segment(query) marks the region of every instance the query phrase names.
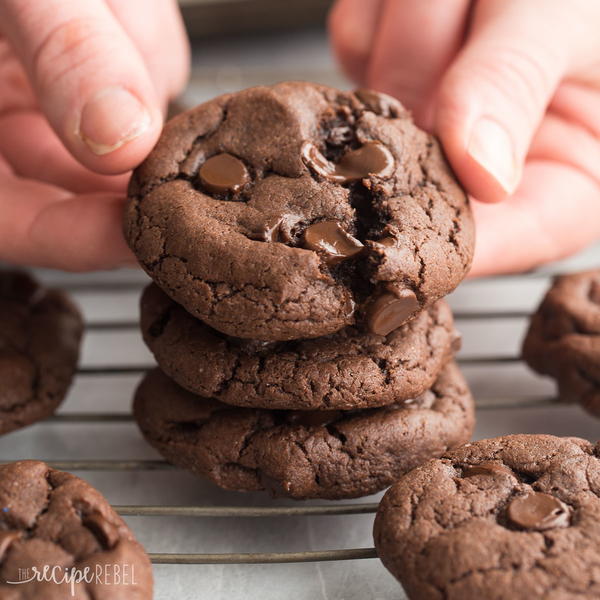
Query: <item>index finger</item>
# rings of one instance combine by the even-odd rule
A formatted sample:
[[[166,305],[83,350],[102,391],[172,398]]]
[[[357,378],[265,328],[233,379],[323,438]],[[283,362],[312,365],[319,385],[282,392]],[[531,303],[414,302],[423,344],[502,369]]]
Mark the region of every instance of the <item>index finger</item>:
[[[59,137],[75,158],[92,170],[105,173],[117,173],[127,171],[141,162],[156,142],[162,125],[160,105],[142,57],[106,5],[102,0],[43,0],[3,0],[0,4],[0,21],[3,30],[27,71],[41,108]]]

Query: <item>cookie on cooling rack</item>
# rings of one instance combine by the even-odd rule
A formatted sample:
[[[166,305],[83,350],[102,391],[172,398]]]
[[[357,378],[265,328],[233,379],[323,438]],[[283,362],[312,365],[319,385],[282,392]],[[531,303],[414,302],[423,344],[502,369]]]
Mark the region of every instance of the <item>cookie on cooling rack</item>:
[[[320,85],[300,82],[253,88],[216,98],[170,120],[153,152],[135,172],[129,188],[129,202],[124,224],[126,239],[146,272],[177,302],[212,327],[228,335],[270,342],[324,336],[361,321],[374,333],[385,335],[454,289],[469,270],[474,244],[474,230],[468,199],[451,172],[435,139],[415,127],[408,112],[394,99],[371,91],[344,92]]]
[[[5,433],[25,426],[50,416],[63,400],[69,387],[77,365],[83,325],[79,311],[64,293],[56,290],[47,290],[26,273],[21,271],[0,270],[0,433]]]
[[[530,326],[523,345],[523,359],[538,373],[551,376],[557,380],[560,398],[569,402],[580,402],[590,413],[600,416],[600,269],[557,277],[537,310],[532,317]]]
[[[263,343],[233,338],[220,333],[194,318],[152,283],[144,292],[141,302],[141,325],[145,341],[155,356],[161,369],[183,387],[202,396],[216,398],[228,404],[261,408],[288,409],[352,409],[379,406],[415,397],[431,387],[443,365],[447,363],[460,342],[448,304],[440,301],[386,337],[362,332],[354,327],[348,327],[339,332],[321,338],[274,343]]]
[[[92,598],[150,600],[152,596],[153,581],[150,561],[141,545],[134,539],[133,534],[100,493],[84,481],[68,473],[55,470],[38,461],[22,461],[0,466],[0,597],[8,599]],[[72,594],[69,583],[61,583],[66,576],[87,575],[87,579],[75,582]],[[35,576],[34,567],[45,576],[41,582]]]
[[[410,599],[454,598],[464,600],[498,599],[527,600],[534,598],[600,598],[600,447],[578,438],[561,438],[548,435],[512,435],[468,444],[419,467],[402,477],[384,496],[375,519],[374,536],[378,554],[385,566],[398,578]]]
[[[414,400],[384,407],[359,411],[282,411],[232,407],[214,400],[202,398],[180,388],[158,369],[149,373],[138,388],[134,403],[134,415],[144,436],[170,462],[210,479],[223,488],[240,491],[269,490],[274,494],[298,499],[313,498],[351,498],[374,493],[388,486],[407,470],[469,439],[474,425],[474,406],[469,390],[456,365],[449,363],[430,390]]]

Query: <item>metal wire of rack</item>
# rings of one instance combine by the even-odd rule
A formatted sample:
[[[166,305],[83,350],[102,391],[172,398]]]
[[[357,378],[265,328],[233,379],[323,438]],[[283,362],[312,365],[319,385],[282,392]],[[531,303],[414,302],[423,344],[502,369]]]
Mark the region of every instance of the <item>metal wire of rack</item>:
[[[335,516],[376,513],[377,503],[363,503],[259,507],[229,506],[166,505],[119,505],[114,508],[123,516],[160,518],[167,517],[210,518],[257,518],[307,516]],[[154,564],[244,564],[267,563],[297,563],[319,561],[337,561],[376,558],[376,550],[372,547],[291,552],[233,553],[151,553],[150,558]],[[163,460],[143,459],[131,460],[91,459],[46,460],[51,467],[71,471],[87,471],[128,472],[172,470],[176,468]],[[106,425],[133,422],[133,417],[129,414],[114,412],[68,412],[56,414],[45,422],[69,425],[87,423]],[[510,397],[503,396],[481,399],[476,402],[478,411],[502,408],[525,408],[549,406],[557,403],[558,399],[547,396],[536,396],[517,395]],[[111,375],[140,375],[155,365],[149,363],[144,365],[116,363],[103,365],[86,365],[78,369],[77,378],[100,377]],[[486,311],[454,310],[456,322],[477,322],[482,323],[505,318],[523,319],[527,317],[527,310],[492,310]],[[135,319],[100,320],[88,319],[86,331],[111,332],[137,332],[138,325]],[[142,289],[142,283],[122,283],[114,285],[75,282],[61,287],[72,293],[114,290],[136,292]],[[519,356],[498,354],[485,356],[459,356],[458,361],[462,367],[471,366],[513,364],[519,362]]]
[[[141,505],[113,506],[121,516],[217,518],[235,518],[246,517],[265,518],[277,516],[316,516],[347,515],[376,513],[378,503],[360,503],[356,504],[331,504],[316,506],[278,507],[197,506],[159,506]],[[150,559],[155,564],[230,564],[289,563],[366,559],[377,558],[374,547],[359,548],[277,553],[149,553]],[[130,471],[175,469],[165,460],[147,460],[71,460],[47,461],[50,467],[68,471]],[[54,415],[47,422],[72,423],[99,423],[130,422],[134,419],[130,414],[107,413],[70,413]],[[499,399],[495,401],[477,402],[477,409],[482,410],[494,408],[521,408],[554,404],[557,398],[529,398]],[[80,369],[78,375],[110,373],[143,373],[146,369],[123,366],[106,369]],[[485,362],[516,362],[517,358],[498,357],[485,359]],[[482,359],[467,359],[459,359],[459,364],[481,364]],[[126,324],[132,327],[138,325]]]

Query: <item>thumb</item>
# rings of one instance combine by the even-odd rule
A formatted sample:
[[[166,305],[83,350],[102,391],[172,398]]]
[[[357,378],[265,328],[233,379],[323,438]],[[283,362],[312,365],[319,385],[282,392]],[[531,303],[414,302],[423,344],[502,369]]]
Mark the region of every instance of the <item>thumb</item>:
[[[161,113],[156,95],[142,57],[104,2],[100,0],[43,0],[1,0],[0,5],[0,26],[27,71],[41,109],[56,132],[73,156],[90,169],[104,173],[115,173],[129,170],[143,160],[158,138],[162,122]]]
[[[471,29],[466,44],[442,80],[436,100],[436,127],[452,165],[469,192],[477,199],[490,202],[498,201],[513,193],[519,183],[526,155],[533,136],[560,81],[570,65],[576,29],[565,23],[565,14],[571,10],[560,0],[486,0],[476,4]]]

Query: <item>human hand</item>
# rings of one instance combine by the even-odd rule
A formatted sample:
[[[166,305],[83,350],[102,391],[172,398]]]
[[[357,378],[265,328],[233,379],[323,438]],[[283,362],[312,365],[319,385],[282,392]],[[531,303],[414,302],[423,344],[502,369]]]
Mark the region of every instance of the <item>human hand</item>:
[[[123,239],[121,221],[128,176],[124,174],[142,161],[154,145],[162,129],[162,115],[169,100],[181,90],[188,78],[189,50],[175,0],[1,0],[0,13],[0,260],[74,270],[107,268],[135,262]]]
[[[357,82],[398,97],[413,113],[418,123],[439,135],[449,160],[468,192],[479,201],[473,203],[477,227],[477,242],[472,276],[523,270],[567,255],[600,238],[600,2],[587,0],[407,0],[338,0],[329,18],[333,46],[346,72]]]

